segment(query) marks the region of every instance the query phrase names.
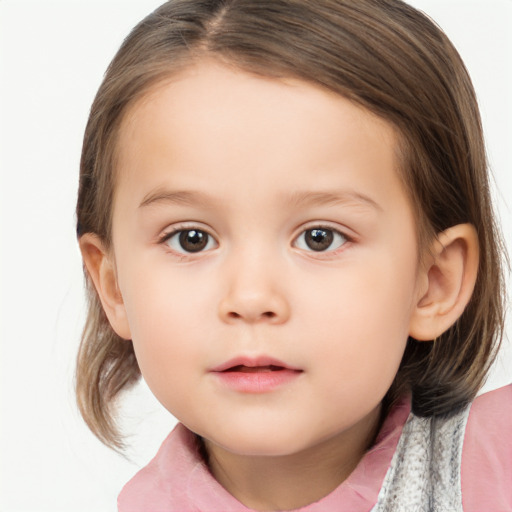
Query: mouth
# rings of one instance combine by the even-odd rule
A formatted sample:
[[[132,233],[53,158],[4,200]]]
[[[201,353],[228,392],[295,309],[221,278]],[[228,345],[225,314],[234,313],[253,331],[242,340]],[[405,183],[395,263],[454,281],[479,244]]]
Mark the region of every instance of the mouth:
[[[281,371],[288,369],[282,366],[275,365],[253,366],[237,365],[222,371],[223,373],[228,372],[232,372],[255,373],[263,373]]]
[[[294,367],[282,362],[268,357],[264,356],[256,358],[240,357],[228,361],[212,369],[211,372],[222,386],[238,393],[253,394],[269,393],[292,384],[303,373],[302,369]]]
[[[220,373],[231,372],[254,373],[262,373],[282,371],[286,370],[291,371],[302,372],[302,369],[295,367],[276,359],[267,356],[251,357],[242,356],[240,357],[236,357],[213,368],[211,371]]]

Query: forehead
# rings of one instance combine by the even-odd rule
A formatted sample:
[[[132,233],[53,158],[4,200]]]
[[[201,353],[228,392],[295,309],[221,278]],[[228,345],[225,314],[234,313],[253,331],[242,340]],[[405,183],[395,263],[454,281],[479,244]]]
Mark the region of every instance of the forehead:
[[[334,175],[341,179],[340,186],[351,187],[350,179],[357,177],[355,185],[361,189],[389,189],[400,185],[397,174],[396,137],[393,127],[387,122],[340,96],[324,89],[295,79],[274,79],[257,76],[212,62],[204,62],[187,69],[156,86],[131,107],[121,126],[118,148],[118,170],[116,195],[127,186],[142,199],[150,190],[166,185],[183,187],[198,186],[222,193],[225,182],[239,184],[238,196],[255,196],[259,191],[266,194],[272,189],[295,192],[290,188],[297,187],[297,193],[312,187],[312,178],[319,188],[328,187]],[[375,179],[377,174],[381,175],[378,186]],[[383,177],[387,171],[391,176]]]

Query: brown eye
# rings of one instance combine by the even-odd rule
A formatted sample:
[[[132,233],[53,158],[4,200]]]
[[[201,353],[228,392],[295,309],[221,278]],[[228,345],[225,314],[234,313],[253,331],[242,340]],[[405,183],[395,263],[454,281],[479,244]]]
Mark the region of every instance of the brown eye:
[[[186,231],[182,231],[179,235],[179,241],[181,246],[185,251],[190,252],[197,252],[203,250],[206,246],[208,242],[208,234],[201,231],[195,230],[190,230]]]
[[[334,238],[332,230],[320,229],[312,229],[305,232],[305,241],[307,246],[311,249],[315,251],[323,251],[328,249],[331,245]]]
[[[165,243],[177,252],[184,253],[195,253],[210,249],[216,246],[216,242],[209,234],[204,231],[196,229],[187,229],[176,231],[166,238]]]
[[[330,250],[334,250],[340,247],[347,242],[347,238],[341,233],[335,230],[321,227],[316,227],[311,229],[306,230],[296,239],[295,244],[298,248],[309,251],[322,252]]]

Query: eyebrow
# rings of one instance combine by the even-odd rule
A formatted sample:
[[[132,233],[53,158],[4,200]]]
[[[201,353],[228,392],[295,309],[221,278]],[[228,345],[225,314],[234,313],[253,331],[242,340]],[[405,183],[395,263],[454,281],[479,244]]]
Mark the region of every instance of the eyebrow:
[[[161,189],[157,189],[147,194],[143,199],[139,206],[141,208],[161,203],[164,204],[174,204],[187,206],[194,205],[204,205],[212,203],[212,199],[209,196],[198,191],[181,190],[173,191]]]
[[[382,213],[383,209],[374,199],[367,195],[353,190],[341,190],[332,192],[316,191],[295,192],[288,196],[287,195],[286,202],[295,206],[337,205],[354,203],[355,204],[364,204]]]
[[[324,205],[331,206],[351,203],[367,205],[376,210],[382,212],[383,208],[373,199],[368,195],[352,190],[343,190],[334,192],[316,191],[300,191],[287,194],[283,197],[283,202],[292,206],[298,207]],[[180,190],[174,191],[162,189],[157,189],[147,194],[138,207],[142,208],[157,204],[166,204],[190,206],[194,205],[209,206],[216,202],[212,197],[199,191]]]

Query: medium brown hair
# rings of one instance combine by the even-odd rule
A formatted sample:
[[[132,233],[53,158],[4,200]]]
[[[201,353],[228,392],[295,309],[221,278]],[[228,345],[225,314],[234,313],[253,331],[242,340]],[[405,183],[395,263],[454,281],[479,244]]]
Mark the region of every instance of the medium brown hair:
[[[77,209],[77,234],[94,233],[110,248],[113,194],[116,177],[116,145],[120,126],[129,108],[155,85],[204,57],[213,58],[231,66],[264,76],[298,78],[334,92],[362,106],[391,123],[399,135],[400,173],[416,213],[420,249],[446,228],[462,223],[472,223],[477,230],[480,249],[479,273],[472,299],[457,323],[435,341],[421,343],[409,338],[401,366],[384,403],[388,405],[405,392],[412,392],[414,413],[425,416],[450,414],[470,402],[482,384],[497,349],[503,329],[504,297],[501,255],[502,245],[491,206],[485,149],[475,93],[462,60],[448,38],[427,16],[398,0],[170,0],[146,18],[129,34],[109,67],[92,106],[84,138]],[[131,342],[117,336],[109,324],[89,277],[87,276],[89,311],[77,360],[76,385],[78,405],[87,424],[104,443],[115,448],[123,447],[113,414],[117,396],[141,377]]]

